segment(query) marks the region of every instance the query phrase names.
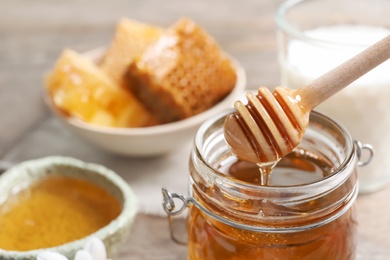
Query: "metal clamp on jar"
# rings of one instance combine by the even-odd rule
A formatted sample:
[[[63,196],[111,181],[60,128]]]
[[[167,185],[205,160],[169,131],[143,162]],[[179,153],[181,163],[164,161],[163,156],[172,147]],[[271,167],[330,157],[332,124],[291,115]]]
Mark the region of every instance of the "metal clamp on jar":
[[[172,239],[180,243],[173,231],[173,217],[182,214],[188,207],[187,231],[188,260],[207,259],[325,259],[354,259],[356,252],[356,238],[357,224],[354,203],[358,193],[358,166],[363,166],[369,163],[373,155],[372,147],[353,140],[345,128],[319,112],[311,112],[309,127],[302,142],[292,153],[281,160],[273,170],[268,187],[259,185],[255,165],[240,161],[231,153],[224,139],[223,124],[227,112],[204,123],[196,135],[189,166],[190,174],[189,198],[171,192],[163,188],[163,206],[169,217]],[[360,161],[363,151],[368,152],[366,161]],[[174,199],[181,201],[182,205],[177,206]]]

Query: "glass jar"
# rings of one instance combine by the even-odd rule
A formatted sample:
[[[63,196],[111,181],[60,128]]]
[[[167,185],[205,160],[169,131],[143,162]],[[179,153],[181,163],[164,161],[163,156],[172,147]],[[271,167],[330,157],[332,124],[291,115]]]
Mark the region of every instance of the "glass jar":
[[[278,8],[276,16],[278,43],[278,55],[282,85],[293,89],[300,88],[358,53],[383,38],[390,34],[390,20],[387,13],[390,9],[390,0],[287,0]],[[365,143],[369,143],[374,147],[376,155],[373,159],[373,163],[361,170],[359,178],[359,193],[367,193],[375,191],[390,184],[390,161],[387,157],[390,140],[390,132],[386,129],[390,128],[390,113],[388,113],[388,101],[390,97],[390,79],[389,75],[390,65],[390,60],[385,62],[365,75],[318,106],[317,110],[328,115],[345,126],[354,137]]]
[[[171,194],[163,187],[163,205],[170,218],[172,225],[172,217],[181,214],[188,206],[187,227],[188,260],[276,259],[354,259],[356,250],[356,234],[357,224],[354,204],[358,190],[358,169],[359,159],[362,149],[371,151],[369,147],[353,141],[350,135],[343,127],[324,115],[317,112],[311,112],[309,126],[301,143],[294,151],[305,151],[331,166],[325,177],[301,184],[261,186],[229,176],[221,171],[233,156],[224,140],[223,125],[226,114],[233,111],[229,111],[204,123],[197,132],[189,164],[190,177],[189,196],[185,197],[175,193]],[[182,201],[183,205],[178,209],[174,202],[175,198]],[[293,168],[293,164],[287,164],[282,167]],[[273,171],[278,171],[278,164]]]

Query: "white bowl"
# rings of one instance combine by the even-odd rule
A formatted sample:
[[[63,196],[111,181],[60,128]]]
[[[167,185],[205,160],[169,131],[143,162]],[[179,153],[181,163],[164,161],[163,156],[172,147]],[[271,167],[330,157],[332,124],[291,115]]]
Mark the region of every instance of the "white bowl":
[[[200,125],[206,120],[218,114],[231,106],[244,90],[246,85],[246,75],[244,70],[238,62],[233,59],[231,60],[237,75],[237,82],[231,93],[220,102],[206,111],[186,119],[171,123],[155,126],[140,128],[123,128],[105,127],[93,125],[73,117],[67,117],[56,109],[51,104],[50,106],[57,116],[77,134],[90,143],[101,149],[112,153],[129,156],[154,156],[164,154],[174,150],[182,146],[193,138]],[[96,62],[104,55],[104,49],[100,48],[85,53],[84,55]]]
[[[119,175],[105,167],[100,165],[85,162],[69,157],[53,156],[42,158],[23,162],[9,169],[0,176],[0,201],[5,199],[19,187],[23,187],[38,182],[48,176],[57,175],[83,179],[96,184],[104,188],[117,198],[122,205],[122,210],[118,217],[105,226],[94,233],[84,238],[54,247],[20,252],[16,251],[0,250],[0,259],[11,260],[36,259],[38,254],[44,251],[52,251],[60,253],[73,260],[76,251],[82,249],[88,239],[92,237],[96,237],[103,241],[106,247],[109,257],[115,257],[118,253],[120,247],[128,236],[131,227],[135,219],[138,208],[138,201],[135,194],[130,187]]]

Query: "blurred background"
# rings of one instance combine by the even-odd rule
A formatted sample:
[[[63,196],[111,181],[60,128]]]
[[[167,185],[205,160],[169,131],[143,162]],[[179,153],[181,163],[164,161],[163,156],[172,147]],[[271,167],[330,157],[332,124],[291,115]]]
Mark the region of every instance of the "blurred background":
[[[2,113],[2,126],[0,130],[0,156],[3,156],[6,152],[22,135],[48,114],[42,102],[43,76],[53,65],[63,48],[69,48],[82,52],[100,46],[108,45],[114,34],[116,24],[120,18],[125,17],[166,27],[172,24],[181,17],[188,17],[193,19],[207,30],[218,42],[222,48],[241,62],[247,73],[248,85],[253,88],[261,84],[272,86],[279,84],[279,77],[276,56],[276,36],[273,15],[281,0],[265,1],[248,0],[240,1],[233,0],[197,1],[168,0],[164,1],[152,0],[138,0],[90,1],[75,0],[65,1],[35,0],[1,0],[0,8],[0,111],[12,111],[12,113]],[[261,61],[268,61],[263,67]],[[6,131],[10,127],[14,131]]]

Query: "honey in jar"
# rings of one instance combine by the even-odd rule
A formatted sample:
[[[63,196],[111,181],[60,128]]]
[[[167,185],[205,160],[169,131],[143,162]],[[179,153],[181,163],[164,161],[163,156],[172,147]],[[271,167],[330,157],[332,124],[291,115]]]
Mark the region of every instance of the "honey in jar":
[[[317,259],[326,259],[343,260],[354,259],[356,254],[356,236],[357,224],[354,204],[357,194],[358,165],[360,149],[352,140],[348,132],[341,126],[329,118],[317,112],[312,112],[308,129],[300,145],[290,154],[280,160],[272,170],[266,183],[262,183],[258,165],[238,160],[230,151],[224,139],[223,128],[224,114],[203,124],[196,136],[190,163],[190,196],[187,200],[189,209],[187,220],[188,242],[188,260],[206,260],[221,259],[227,260],[252,259]]]
[[[52,175],[36,183],[23,188],[18,192],[9,196],[0,206],[0,249],[15,251],[24,251],[52,247],[83,238],[91,234],[105,226],[118,216],[122,209],[118,200],[106,190],[99,186],[86,180],[56,175]]]

